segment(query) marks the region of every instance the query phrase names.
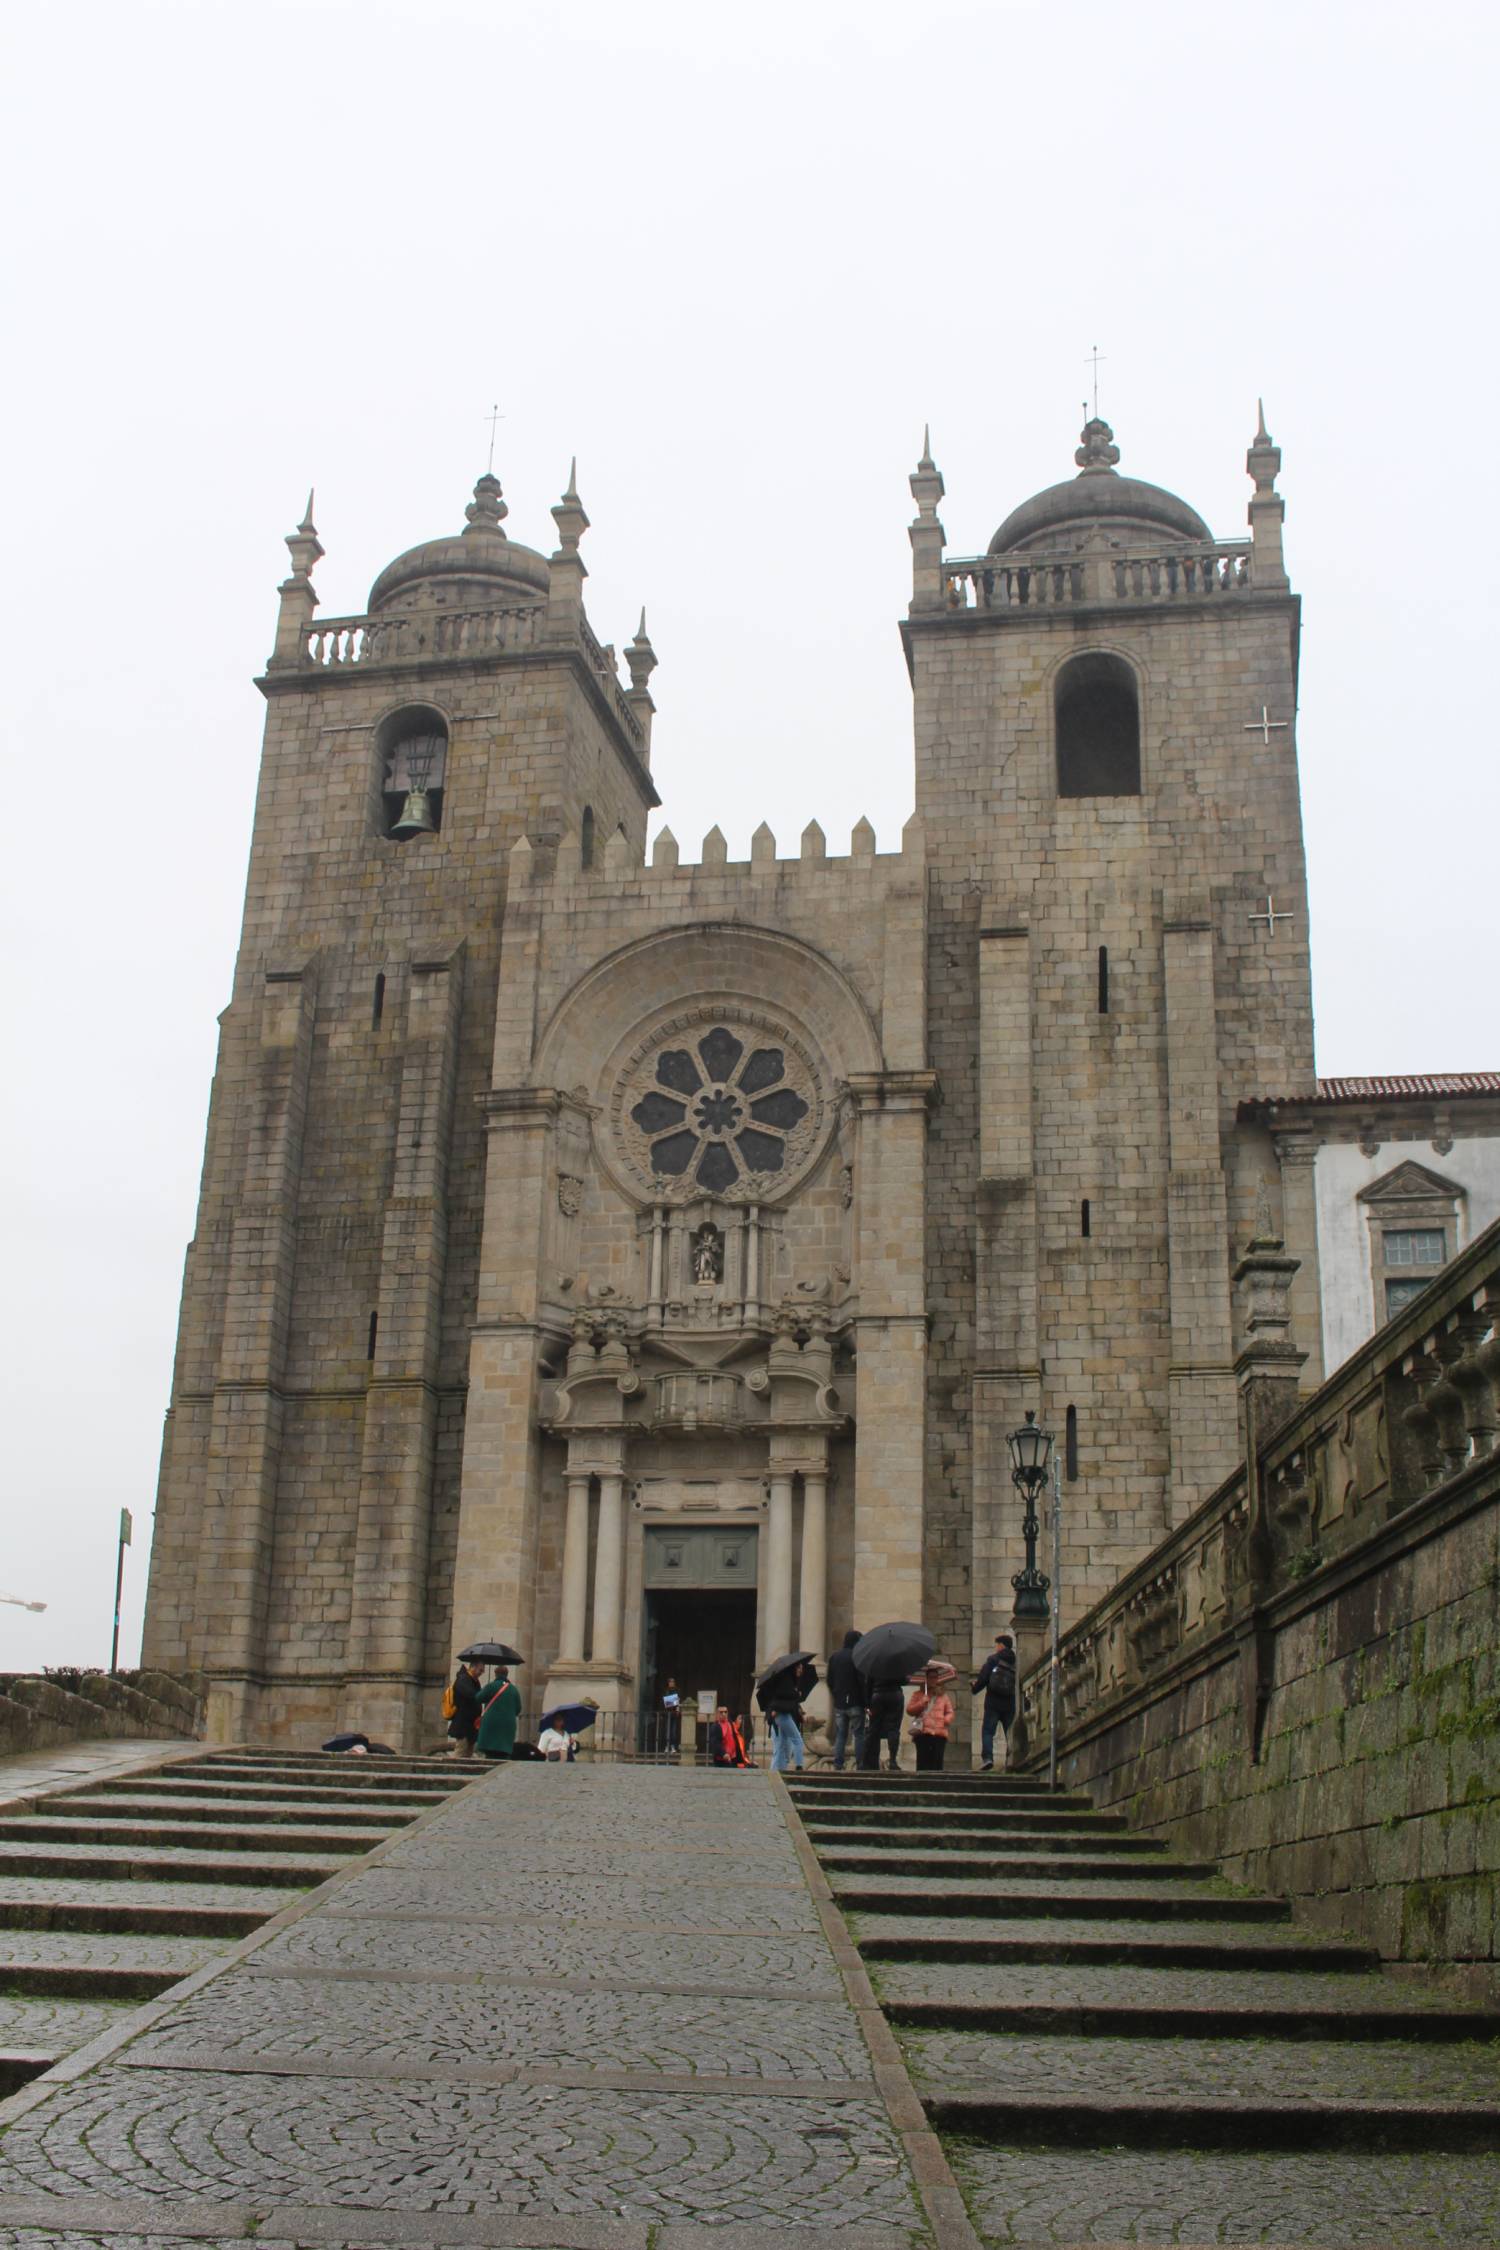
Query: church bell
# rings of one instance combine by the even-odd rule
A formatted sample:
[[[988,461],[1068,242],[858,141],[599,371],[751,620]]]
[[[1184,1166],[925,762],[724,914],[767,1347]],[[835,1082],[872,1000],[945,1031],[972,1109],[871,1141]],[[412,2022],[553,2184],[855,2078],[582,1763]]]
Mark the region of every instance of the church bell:
[[[415,787],[408,790],[400,816],[392,825],[390,833],[394,836],[403,836],[421,833],[434,833],[436,825],[431,816],[428,793],[425,789]]]

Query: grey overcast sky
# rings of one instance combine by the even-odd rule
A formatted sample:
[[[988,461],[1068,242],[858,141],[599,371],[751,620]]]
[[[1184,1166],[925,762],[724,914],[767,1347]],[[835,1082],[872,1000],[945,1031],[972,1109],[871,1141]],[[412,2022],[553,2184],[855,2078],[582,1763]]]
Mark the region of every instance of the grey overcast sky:
[[[1305,605],[1300,744],[1311,875],[1320,1068],[1326,1073],[1495,1067],[1495,756],[1487,671],[1495,575],[1494,10],[1486,5],[1260,0],[1253,6],[764,0],[755,9],[500,0],[80,0],[11,12],[7,68],[7,703],[5,1439],[0,1591],[48,1601],[45,1616],[0,1606],[0,1668],[107,1660],[116,1509],[134,1508],[123,1656],[134,1660],[183,1249],[191,1232],[215,1036],[236,940],[282,542],[315,482],[324,612],[357,611],[378,568],[414,541],[457,529],[500,402],[497,456],[516,538],[545,550],[572,454],[589,516],[587,603],[600,638],[624,644],[644,601],[658,654],[655,773],[685,858],[717,820],[737,857],[765,818],[785,851],[814,815],[837,851],[866,812],[889,850],[912,806],[909,698],[896,627],[909,595],[908,475],[930,420],[950,549],[974,553],[1019,498],[1070,473],[1092,344],[1125,469],[1178,490],[1225,536],[1243,535],[1257,393],[1284,454],[1287,556]]]

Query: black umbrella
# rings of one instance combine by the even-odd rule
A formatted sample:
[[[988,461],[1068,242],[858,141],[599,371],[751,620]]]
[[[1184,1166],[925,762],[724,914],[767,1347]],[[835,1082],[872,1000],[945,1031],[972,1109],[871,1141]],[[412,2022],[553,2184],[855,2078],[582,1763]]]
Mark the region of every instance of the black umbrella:
[[[458,1652],[458,1660],[462,1662],[477,1662],[506,1665],[517,1665],[526,1661],[511,1645],[496,1641],[478,1641]]]
[[[757,1676],[754,1686],[761,1688],[780,1675],[812,1660],[815,1652],[804,1650],[783,1655],[774,1661]]]
[[[856,1670],[869,1682],[903,1681],[936,1653],[936,1638],[926,1627],[912,1622],[887,1622],[865,1633],[850,1652]]]

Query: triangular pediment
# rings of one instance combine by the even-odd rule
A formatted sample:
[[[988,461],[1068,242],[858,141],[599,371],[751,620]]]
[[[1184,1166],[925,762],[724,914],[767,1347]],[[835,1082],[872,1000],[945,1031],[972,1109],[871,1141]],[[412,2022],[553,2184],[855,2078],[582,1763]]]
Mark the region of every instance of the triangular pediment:
[[[1466,1192],[1461,1185],[1412,1160],[1406,1160],[1359,1192],[1358,1200],[1369,1203],[1400,1203],[1404,1201],[1429,1201],[1436,1197],[1451,1200],[1463,1197]]]

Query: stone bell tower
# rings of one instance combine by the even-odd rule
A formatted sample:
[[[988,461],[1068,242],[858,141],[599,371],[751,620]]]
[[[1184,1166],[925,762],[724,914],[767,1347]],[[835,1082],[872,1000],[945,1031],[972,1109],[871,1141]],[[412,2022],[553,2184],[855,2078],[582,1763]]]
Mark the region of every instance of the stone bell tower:
[[[1238,1101],[1259,1086],[1313,1086],[1306,892],[1295,749],[1299,608],[1283,566],[1279,455],[1261,419],[1248,455],[1250,539],[1221,541],[1181,498],[1121,472],[1111,429],[1096,418],[1083,430],[1076,475],[1015,507],[979,557],[947,557],[937,507],[945,488],[927,448],[912,479],[914,592],[903,633],[915,695],[916,802],[929,856],[929,1041],[943,1096],[931,1126],[926,1288],[930,1312],[928,1619],[971,1620],[976,1653],[1009,1617],[1019,1540],[1005,1435],[1035,1406],[1063,1451],[1065,1615],[1075,1616],[1216,1483],[1236,1457],[1236,1351],[1229,1281],[1263,1182],[1262,1151],[1236,1122]],[[1317,1281],[1310,1166],[1288,1142],[1271,1193],[1298,1273],[1299,1342],[1314,1341]]]
[[[649,772],[652,651],[641,622],[624,687],[584,611],[580,540],[589,523],[570,475],[550,558],[509,539],[499,481],[481,477],[460,533],[409,549],[378,575],[362,615],[319,620],[311,571],[323,552],[309,507],[289,545],[274,650],[259,684],[268,706],[241,942],[214,1083],[197,1229],[188,1251],[172,1400],[166,1428],[144,1644],[147,1664],[208,1671],[212,1739],[276,1736],[345,1722],[410,1745],[426,1684],[446,1670],[470,1333],[477,1291],[484,1160],[479,1091],[489,1083],[499,945],[511,848],[519,836],[624,838],[639,858],[654,791]]]

